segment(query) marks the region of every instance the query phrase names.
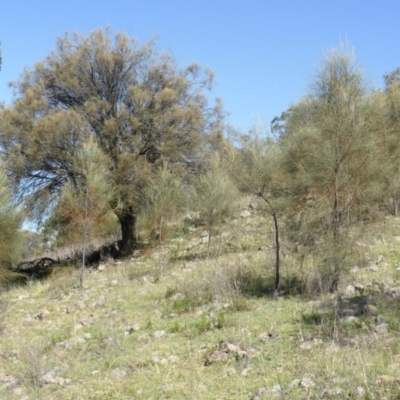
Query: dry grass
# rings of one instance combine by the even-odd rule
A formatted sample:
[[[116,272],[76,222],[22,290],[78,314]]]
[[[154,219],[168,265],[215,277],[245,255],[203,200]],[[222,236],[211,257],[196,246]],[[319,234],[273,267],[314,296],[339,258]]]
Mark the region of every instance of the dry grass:
[[[0,398],[9,399],[251,399],[257,390],[263,388],[264,398],[299,399],[351,398],[358,399],[395,399],[399,390],[400,374],[399,305],[377,300],[377,308],[389,325],[387,333],[375,333],[376,322],[364,315],[355,323],[343,324],[337,314],[337,298],[311,298],[296,294],[300,280],[312,270],[312,259],[305,260],[300,271],[295,256],[288,253],[284,258],[283,272],[286,294],[276,301],[270,293],[273,269],[273,254],[265,240],[271,232],[269,222],[253,212],[253,217],[247,220],[234,220],[223,226],[224,234],[220,250],[217,242],[212,249],[213,258],[206,262],[206,246],[199,244],[200,227],[182,240],[168,243],[165,248],[163,274],[159,269],[159,260],[151,255],[122,263],[108,263],[103,271],[88,271],[84,278],[84,291],[79,290],[78,271],[56,274],[49,280],[1,293],[0,308],[2,315],[0,339]],[[363,268],[353,271],[343,281],[343,287],[350,283],[364,284],[366,293],[381,293],[388,286],[395,286],[399,278],[396,234],[400,234],[400,221],[394,218],[386,220],[385,226],[375,227],[358,245],[372,264],[379,259],[378,271],[370,272]],[[222,340],[234,343],[242,349],[252,346],[258,350],[244,362],[237,354],[229,353],[224,360],[205,364]]]

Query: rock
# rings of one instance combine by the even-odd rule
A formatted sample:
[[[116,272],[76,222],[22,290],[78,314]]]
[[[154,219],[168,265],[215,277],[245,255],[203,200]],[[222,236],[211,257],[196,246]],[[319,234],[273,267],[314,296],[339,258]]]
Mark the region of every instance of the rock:
[[[251,345],[247,345],[244,350],[246,351],[248,357],[251,358],[259,357],[260,355],[260,350],[255,347]]]
[[[50,312],[46,309],[44,309],[40,311],[35,317],[35,319],[36,319],[41,321],[49,318]]]
[[[112,376],[117,379],[121,379],[127,376],[128,375],[128,371],[124,368],[116,368],[112,370],[111,373]]]
[[[345,324],[349,324],[356,323],[359,321],[359,318],[354,316],[348,316],[340,319],[341,323]]]
[[[362,387],[361,386],[357,387],[354,391],[354,396],[357,397],[364,398],[365,394],[365,389]]]
[[[166,332],[163,330],[157,330],[153,335],[155,339],[158,339],[164,336],[165,336]]]
[[[200,235],[201,238],[207,237],[208,239],[209,235],[209,232],[207,231],[202,231]]]
[[[167,360],[172,364],[177,364],[175,363],[179,362],[180,358],[178,356],[174,355],[171,355],[167,357]]]
[[[374,327],[374,332],[378,334],[382,334],[387,332],[389,327],[389,324],[385,323],[382,323]]]
[[[355,283],[354,286],[355,290],[361,293],[364,291],[364,285],[363,285],[359,283]]]
[[[209,242],[209,238],[208,236],[206,237],[202,237],[200,241],[201,244],[208,244]]]
[[[317,341],[312,340],[310,341],[306,341],[302,343],[299,347],[300,349],[308,351],[310,350],[320,343],[321,342]]]
[[[106,303],[106,298],[103,294],[98,300],[92,303],[92,306],[93,308],[97,308],[104,307]]]
[[[106,267],[104,264],[100,264],[97,269],[97,270],[101,272],[104,271],[105,271]]]
[[[354,294],[356,289],[355,288],[353,285],[347,285],[345,289],[344,290],[344,295],[349,296],[355,295]]]
[[[378,311],[377,307],[371,304],[365,304],[363,308],[366,314],[371,315],[378,315]]]
[[[240,212],[239,216],[241,217],[239,218],[249,218],[251,215],[250,211],[246,210],[242,210],[244,211]]]
[[[206,361],[204,365],[207,366],[212,364],[218,362],[226,361],[228,358],[228,353],[225,351],[215,350],[212,354],[208,356]]]
[[[136,325],[126,327],[125,329],[125,333],[126,335],[129,334],[133,334],[131,333],[136,332],[140,330],[140,325],[138,324],[134,324]]]
[[[385,319],[384,318],[382,315],[377,315],[374,319],[377,324],[380,324],[385,323]]]
[[[378,266],[374,265],[371,265],[367,267],[366,266],[365,271],[372,272],[377,272],[379,270]]]
[[[265,387],[264,387],[257,389],[254,394],[252,398],[252,400],[260,400],[268,398],[266,397],[269,393],[269,390]]]
[[[384,296],[391,299],[395,300],[400,298],[400,287],[393,287],[386,291],[384,295]]]
[[[225,374],[223,375],[228,376],[236,375],[237,372],[235,368],[231,367],[228,368],[224,370]]]
[[[265,333],[261,333],[258,337],[260,340],[264,341],[268,341],[272,339],[273,337],[272,333],[268,332],[263,332]]]
[[[299,386],[305,388],[309,388],[315,386],[315,383],[310,379],[305,377],[303,378],[302,378],[299,384]]]

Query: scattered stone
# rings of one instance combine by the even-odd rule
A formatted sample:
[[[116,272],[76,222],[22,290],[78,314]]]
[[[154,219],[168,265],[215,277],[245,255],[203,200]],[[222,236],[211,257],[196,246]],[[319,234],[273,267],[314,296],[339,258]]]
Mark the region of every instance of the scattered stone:
[[[207,358],[204,364],[206,366],[208,366],[215,363],[225,361],[228,359],[228,354],[226,351],[216,350],[211,355],[207,356]]]
[[[360,270],[358,266],[356,266],[350,269],[350,273],[354,274],[358,272]]]
[[[227,377],[234,375],[236,375],[237,372],[235,368],[231,367],[224,369],[224,376]]]
[[[378,315],[378,311],[377,307],[371,304],[367,304],[363,306],[365,313],[369,315],[374,315],[374,316]]]
[[[167,357],[167,359],[171,364],[175,364],[179,362],[180,358],[178,356],[174,355],[171,355]]]
[[[344,394],[344,390],[341,388],[339,387],[335,387],[331,389],[324,389],[322,393],[322,397],[327,398],[334,398],[337,396],[345,395]],[[343,398],[342,396],[341,398]]]
[[[389,324],[385,323],[382,323],[374,327],[374,332],[378,334],[382,334],[387,332],[389,327]]]
[[[361,386],[357,387],[354,391],[354,395],[357,397],[363,397],[364,399],[365,393],[365,389],[362,387]]]
[[[138,324],[134,324],[136,325],[126,327],[125,329],[125,333],[126,335],[131,334],[134,332],[136,332],[140,330],[140,325]]]
[[[11,375],[7,375],[3,380],[3,385],[0,387],[4,388],[8,388],[16,386],[18,386],[21,384],[20,380]]]
[[[344,295],[349,296],[355,295],[354,294],[356,290],[354,286],[352,285],[348,285],[344,290]]]
[[[302,378],[299,384],[299,386],[305,388],[309,388],[315,386],[315,383],[310,379],[305,377],[303,378]]]
[[[118,280],[113,280],[112,279],[111,284],[114,286],[118,285]]]
[[[400,298],[400,287],[393,287],[386,291],[387,292],[383,295],[386,297],[393,300],[396,300]]]
[[[354,286],[355,290],[361,293],[364,291],[364,285],[359,283],[355,283]]]
[[[249,218],[251,215],[250,211],[246,210],[242,210],[244,211],[240,212],[239,216],[241,217],[239,218]]]
[[[351,315],[340,319],[340,322],[344,324],[353,324],[358,322],[359,320],[359,318],[353,315]]]
[[[106,302],[106,298],[103,294],[98,300],[92,303],[92,307],[95,308],[105,307]]]
[[[44,309],[40,311],[35,317],[35,319],[36,319],[41,321],[49,318],[50,312],[46,309]]]
[[[269,390],[265,387],[264,387],[257,389],[254,394],[252,398],[252,400],[260,400],[268,398],[266,397],[269,393]]]
[[[290,383],[289,387],[292,388],[300,386],[301,379],[300,381],[300,379],[295,379]]]
[[[207,237],[202,237],[200,241],[201,244],[208,244],[209,242],[209,236],[205,236]]]
[[[378,266],[374,265],[371,265],[367,267],[366,266],[365,271],[372,272],[377,272],[379,270]]]
[[[377,383],[380,384],[391,383],[397,380],[392,376],[388,375],[382,375],[377,378]]]
[[[153,335],[155,339],[158,339],[164,336],[165,336],[166,332],[163,330],[158,330],[156,331],[155,331]]]
[[[251,369],[252,368],[246,367],[248,368],[244,368],[241,372],[240,374],[242,377],[246,377],[249,373]]]
[[[117,379],[121,379],[127,376],[128,375],[128,371],[124,368],[116,368],[111,371],[112,376]]]
[[[261,333],[258,337],[260,340],[264,341],[268,341],[272,339],[273,337],[272,333],[268,332],[263,332],[265,333]]]
[[[63,371],[60,368],[56,367],[54,369],[50,371],[43,375],[40,379],[40,383],[43,384],[50,384],[57,383],[56,377]]]
[[[105,271],[106,267],[104,264],[100,264],[97,269],[99,272]]]
[[[202,231],[200,235],[201,238],[206,238],[204,237],[208,238],[209,236],[209,232],[207,231]]]
[[[381,315],[377,315],[374,319],[375,323],[380,324],[384,323],[386,322],[385,318]]]
[[[320,341],[316,340],[312,340],[310,341],[306,341],[302,343],[299,347],[300,349],[308,351],[310,350],[321,343]]]

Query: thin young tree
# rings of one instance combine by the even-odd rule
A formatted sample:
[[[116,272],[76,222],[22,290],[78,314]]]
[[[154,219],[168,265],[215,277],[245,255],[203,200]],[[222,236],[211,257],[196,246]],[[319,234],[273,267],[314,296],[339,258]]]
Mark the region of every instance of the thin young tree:
[[[21,231],[21,228],[23,220],[23,213],[13,205],[8,180],[4,168],[0,166],[0,287],[7,283],[8,280],[12,279],[12,274],[9,268],[18,261],[22,255],[23,249],[23,235]]]
[[[162,276],[163,269],[161,253],[161,247],[164,237],[165,227],[166,223],[170,222],[185,205],[187,197],[183,182],[174,174],[170,170],[164,166],[155,172],[144,192],[145,204],[141,215],[142,225],[147,226],[149,230],[155,232],[158,237],[159,251],[159,272]]]
[[[33,69],[27,69],[13,85],[16,96],[12,106],[5,108],[0,114],[0,141],[1,149],[21,199],[31,213],[40,219],[57,200],[60,191],[68,181],[75,185],[78,178],[74,168],[77,153],[90,135],[99,147],[110,159],[111,180],[116,188],[121,207],[116,209],[116,199],[110,203],[110,209],[116,210],[122,233],[121,248],[122,255],[129,255],[134,251],[136,244],[136,221],[143,202],[143,191],[149,182],[153,170],[165,162],[175,170],[193,169],[202,161],[204,144],[220,133],[222,119],[221,104],[218,100],[211,106],[205,92],[213,87],[213,72],[194,63],[181,70],[172,54],[156,52],[153,40],[142,45],[124,33],[112,35],[109,29],[97,29],[87,37],[76,34],[64,36],[58,39],[56,48],[43,61],[36,63]]]
[[[204,174],[195,182],[192,193],[193,205],[200,213],[206,224],[208,232],[207,259],[209,258],[211,241],[212,237],[212,232],[216,225],[221,222],[223,218],[229,216],[233,211],[239,196],[239,192],[237,186],[227,171],[223,167],[220,157],[217,153],[211,161],[209,170]]]
[[[110,203],[115,196],[115,189],[110,182],[109,175],[109,170],[110,160],[101,150],[91,137],[78,153],[76,158],[74,167],[77,180],[75,184],[69,183],[64,186],[61,192],[59,201],[53,212],[53,220],[58,229],[60,235],[67,238],[69,242],[81,243],[82,249],[82,259],[80,271],[80,282],[81,290],[83,287],[83,277],[86,265],[88,246],[90,239],[103,233],[103,229],[109,225],[109,220],[114,217],[113,211],[110,207]]]
[[[250,130],[248,135],[245,135],[240,146],[240,150],[231,148],[229,156],[227,157],[230,173],[246,191],[257,197],[263,203],[259,208],[271,216],[273,223],[274,233],[275,261],[275,294],[279,293],[280,285],[281,281],[280,276],[281,265],[280,254],[280,219],[285,209],[285,178],[280,170],[281,156],[281,152],[278,146],[271,138],[267,136],[267,129],[257,122]]]

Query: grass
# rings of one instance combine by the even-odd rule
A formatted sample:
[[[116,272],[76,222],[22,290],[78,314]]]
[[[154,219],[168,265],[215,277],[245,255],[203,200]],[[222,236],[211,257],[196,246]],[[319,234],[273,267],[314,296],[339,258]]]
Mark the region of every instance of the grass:
[[[166,255],[165,267],[161,275],[158,261],[149,255],[121,263],[109,263],[103,271],[88,271],[84,278],[84,291],[79,291],[79,271],[56,274],[46,281],[12,289],[0,294],[0,310],[2,314],[0,337],[0,398],[5,399],[244,399],[250,400],[258,390],[265,398],[298,399],[396,399],[400,390],[399,302],[381,297],[387,286],[399,286],[397,236],[400,232],[400,221],[395,218],[385,220],[385,225],[364,235],[360,248],[372,264],[382,255],[378,271],[370,272],[361,267],[344,278],[342,287],[355,282],[365,285],[364,294],[374,294],[378,311],[389,325],[388,332],[378,333],[374,330],[377,324],[371,316],[361,315],[355,323],[342,323],[340,298],[332,296],[318,297],[301,295],[301,282],[312,266],[312,259],[306,259],[301,270],[290,254],[284,256],[282,273],[286,294],[276,301],[272,295],[273,279],[273,253],[263,241],[268,237],[270,224],[254,213],[246,223],[231,221],[223,226],[225,237],[220,250],[216,240],[210,261],[205,260],[206,248],[198,244],[200,227],[186,234],[178,249],[174,247]],[[254,358],[247,353],[245,363],[237,353],[230,353],[221,361],[206,363],[224,341],[234,343],[242,349],[255,348]],[[245,233],[244,245],[239,244]]]

